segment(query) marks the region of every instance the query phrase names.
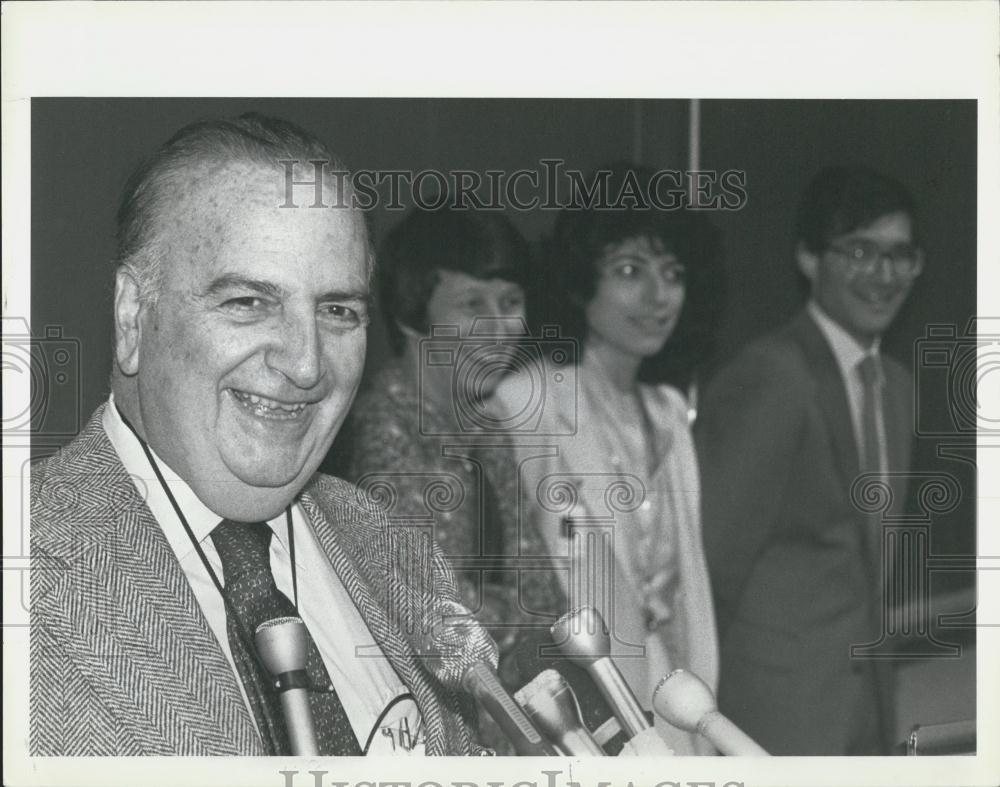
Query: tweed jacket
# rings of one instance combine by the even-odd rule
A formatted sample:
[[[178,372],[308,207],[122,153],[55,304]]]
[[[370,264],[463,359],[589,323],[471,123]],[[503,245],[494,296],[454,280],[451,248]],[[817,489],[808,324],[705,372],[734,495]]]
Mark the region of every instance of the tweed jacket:
[[[720,709],[774,754],[821,755],[880,753],[891,742],[893,719],[891,676],[885,664],[850,658],[850,647],[876,641],[880,622],[880,543],[878,526],[852,503],[851,486],[861,470],[844,381],[830,346],[809,313],[804,311],[778,331],[751,344],[716,375],[705,392],[695,430],[702,474],[705,546],[718,614],[721,646]],[[899,363],[883,355],[884,379],[883,406],[890,472],[907,470],[913,423],[910,376]],[[893,500],[905,500],[905,490],[896,476]]]
[[[264,755],[256,725],[245,705],[235,675],[201,611],[175,555],[114,450],[102,426],[102,404],[79,436],[58,454],[31,468],[31,550],[45,568],[31,574],[30,693],[30,750],[33,755]],[[422,612],[434,595],[457,599],[452,573],[437,546],[412,537],[405,528],[391,528],[375,507],[349,483],[318,474],[300,495],[300,503],[334,569],[383,652],[414,697],[424,720],[427,754],[469,754],[480,750],[472,737],[476,714],[470,700],[443,688],[420,661],[404,632],[417,630]]]

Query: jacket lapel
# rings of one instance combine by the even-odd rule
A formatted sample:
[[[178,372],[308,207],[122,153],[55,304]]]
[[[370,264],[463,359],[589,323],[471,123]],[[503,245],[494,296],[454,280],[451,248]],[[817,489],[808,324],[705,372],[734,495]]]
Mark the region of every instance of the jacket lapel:
[[[857,446],[843,379],[831,349],[819,329],[806,311],[792,323],[794,334],[802,347],[816,383],[816,396],[824,415],[840,478],[843,498],[855,513],[854,519],[859,528],[863,546],[873,577],[881,577],[882,542],[881,515],[862,515],[854,505],[851,490],[854,482],[861,472]],[[890,471],[908,468],[909,454],[910,408],[906,398],[906,386],[901,384],[890,359],[884,359],[886,383],[882,393],[890,475],[889,480],[897,505],[902,505],[905,497],[905,478],[894,475]]]
[[[807,312],[803,311],[791,324],[792,335],[802,348],[806,362],[810,368],[815,385],[815,396],[823,415],[828,432],[834,460],[844,493],[849,495],[851,486],[860,471],[857,446],[844,382],[835,358],[824,336]]]
[[[375,640],[400,678],[413,695],[424,721],[427,754],[440,755],[452,753],[442,716],[441,702],[436,685],[420,661],[414,648],[402,631],[421,625],[421,621],[414,621],[404,612],[413,605],[394,596],[393,589],[400,590],[406,584],[400,576],[394,575],[390,556],[394,547],[384,523],[374,528],[370,523],[342,521],[352,514],[346,506],[341,517],[327,514],[316,498],[307,491],[302,494],[300,501],[333,568],[357,608]],[[398,622],[390,619],[388,609],[394,609],[402,617]],[[424,562],[417,556],[418,564]]]
[[[74,444],[76,458],[68,462],[59,481],[72,490],[71,513],[55,535],[57,555],[69,567],[40,598],[32,597],[32,615],[91,684],[131,745],[128,753],[151,755],[265,755],[262,743],[231,666],[202,613],[178,560],[103,430],[101,406]],[[404,549],[412,561],[413,539],[391,539],[385,521],[353,504],[339,503],[329,518],[315,498],[304,492],[301,502],[333,567],[380,647],[413,695],[424,719],[427,754],[456,754],[474,749],[459,700],[431,677],[403,633],[415,624],[404,612],[427,599],[391,569],[390,548]],[[431,557],[418,556],[413,575],[431,576]],[[411,595],[411,604],[394,602],[399,587]],[[389,610],[401,611],[401,621],[390,621]]]
[[[200,610],[180,564],[103,431],[98,410],[92,448],[86,452],[86,467],[77,467],[81,500],[93,501],[80,511],[85,533],[93,533],[75,557],[87,564],[70,573],[82,587],[66,589],[66,596],[75,603],[64,610],[49,609],[47,619],[63,631],[54,632],[101,693],[126,732],[138,742],[142,754],[263,754],[256,728],[247,711],[231,667]]]
[[[139,657],[145,662],[150,681],[159,681],[163,692],[139,692],[136,696],[140,711],[151,718],[156,709],[162,717],[159,732],[165,740],[172,741],[178,752],[247,755],[265,755],[256,726],[247,709],[232,669],[199,606],[177,559],[148,509],[144,505],[122,523],[122,546],[130,555],[115,568],[124,583],[148,589],[146,603],[136,603],[122,618],[128,622],[129,644],[139,643]],[[129,688],[125,665],[116,663],[111,669],[123,688]]]

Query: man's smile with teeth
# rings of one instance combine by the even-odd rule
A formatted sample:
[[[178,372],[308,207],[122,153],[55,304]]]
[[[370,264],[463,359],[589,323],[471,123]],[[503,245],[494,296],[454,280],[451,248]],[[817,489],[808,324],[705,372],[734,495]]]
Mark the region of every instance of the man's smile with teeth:
[[[294,418],[306,408],[306,403],[285,404],[275,400],[231,388],[230,391],[238,402],[258,416],[278,418]]]
[[[888,292],[868,291],[862,291],[858,293],[862,300],[876,304],[885,304],[894,301],[899,293],[892,291]]]

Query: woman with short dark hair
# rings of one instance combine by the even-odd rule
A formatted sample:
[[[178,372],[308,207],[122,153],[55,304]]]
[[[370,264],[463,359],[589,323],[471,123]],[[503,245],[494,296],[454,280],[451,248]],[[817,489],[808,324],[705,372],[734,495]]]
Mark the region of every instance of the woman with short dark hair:
[[[385,505],[391,523],[428,528],[453,564],[464,604],[487,626],[500,645],[500,675],[512,692],[533,676],[520,674],[512,654],[521,625],[528,623],[544,628],[566,609],[561,591],[551,570],[519,571],[518,556],[544,556],[544,545],[536,529],[518,526],[516,462],[503,432],[491,431],[488,406],[498,383],[511,368],[518,341],[526,334],[524,288],[530,265],[529,248],[521,235],[502,214],[444,208],[436,211],[415,210],[390,232],[379,259],[381,303],[396,357],[379,372],[352,410],[348,425],[350,446],[347,477]],[[507,754],[503,737],[485,721],[484,742]]]

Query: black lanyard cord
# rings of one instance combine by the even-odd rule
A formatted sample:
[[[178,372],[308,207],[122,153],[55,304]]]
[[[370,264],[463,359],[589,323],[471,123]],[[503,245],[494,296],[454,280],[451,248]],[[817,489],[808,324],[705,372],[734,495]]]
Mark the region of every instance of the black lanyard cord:
[[[160,485],[167,497],[199,557],[221,597],[231,619],[237,623],[237,628],[245,647],[257,657],[257,650],[253,643],[252,633],[247,630],[233,606],[224,588],[164,478],[160,469],[147,443],[138,433],[125,415],[118,410],[119,416],[139,442]],[[298,611],[297,579],[291,509],[291,504],[286,509],[286,520],[295,610]],[[262,663],[261,667],[265,669],[265,674],[269,674]]]
[[[390,710],[402,701],[407,699],[415,701],[415,699],[411,693],[406,692],[393,698],[389,703],[382,711],[373,725],[363,748],[363,755],[367,756],[375,736],[379,730],[383,721],[388,714]]]

